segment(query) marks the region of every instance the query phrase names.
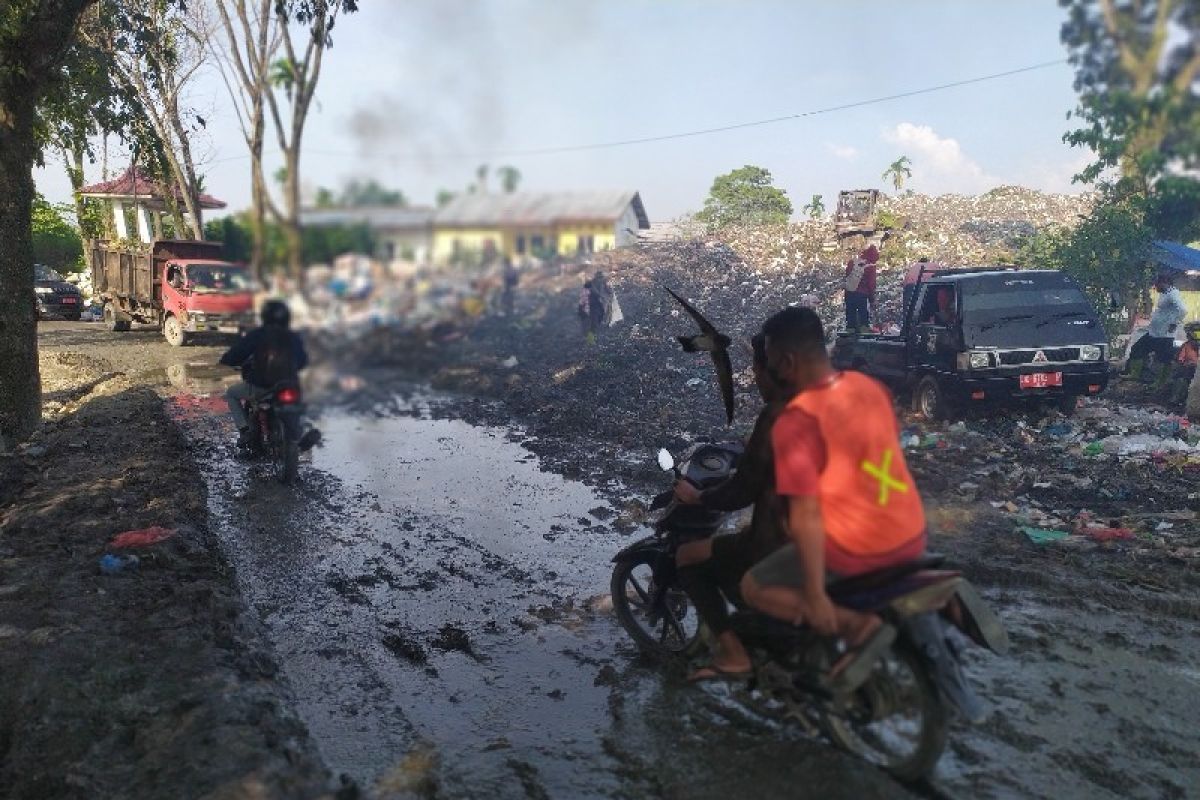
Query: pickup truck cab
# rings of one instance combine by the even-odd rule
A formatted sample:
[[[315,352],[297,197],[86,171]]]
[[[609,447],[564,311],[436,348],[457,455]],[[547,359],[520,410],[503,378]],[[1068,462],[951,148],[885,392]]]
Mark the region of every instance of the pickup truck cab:
[[[949,270],[920,276],[906,306],[900,335],[841,334],[831,352],[835,368],[860,370],[886,383],[899,394],[912,396],[914,408],[930,419],[946,419],[972,405],[1003,404],[1027,401],[1050,402],[1066,412],[1074,410],[1079,396],[1098,394],[1107,387],[1109,376],[1107,337],[1093,306],[1076,282],[1061,271],[984,267]]]

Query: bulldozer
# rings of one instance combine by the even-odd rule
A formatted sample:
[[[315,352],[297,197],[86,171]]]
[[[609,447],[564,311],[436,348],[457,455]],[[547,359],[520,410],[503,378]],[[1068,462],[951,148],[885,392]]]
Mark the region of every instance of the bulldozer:
[[[861,235],[869,239],[875,236],[878,222],[877,209],[880,192],[876,190],[848,190],[839,192],[837,208],[834,217],[834,225],[836,234],[839,239],[853,235]]]

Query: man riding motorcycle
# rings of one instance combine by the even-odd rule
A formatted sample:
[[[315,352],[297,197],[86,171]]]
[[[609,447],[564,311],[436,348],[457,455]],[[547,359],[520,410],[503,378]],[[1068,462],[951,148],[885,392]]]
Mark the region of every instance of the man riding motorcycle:
[[[710,663],[692,673],[690,681],[731,680],[749,677],[752,667],[750,658],[738,636],[731,628],[726,599],[737,602],[739,582],[747,569],[786,543],[787,537],[774,507],[774,467],[770,441],[772,427],[783,406],[779,389],[766,371],[765,338],[760,333],[752,339],[754,373],[756,384],[766,405],[759,415],[736,473],[720,485],[701,491],[689,482],[681,480],[675,486],[675,498],[683,504],[698,504],[710,510],[728,512],[755,505],[750,525],[737,533],[683,544],[676,552],[679,580],[700,616],[716,639]]]
[[[740,589],[748,605],[792,624],[806,624],[819,633],[840,637],[848,652],[834,664],[829,677],[834,690],[851,691],[866,680],[876,659],[890,646],[897,632],[876,615],[834,606],[825,590],[826,577],[856,575],[919,559],[926,549],[926,527],[922,502],[905,462],[890,396],[884,387],[860,372],[836,372],[829,361],[821,321],[812,309],[792,307],[775,314],[763,324],[769,372],[791,397],[772,429],[776,490],[784,504],[784,517],[791,542],[755,565],[744,576]]]
[[[299,383],[299,371],[307,367],[308,359],[301,337],[289,329],[290,312],[286,304],[273,299],[264,304],[260,313],[262,326],[252,330],[234,344],[220,359],[221,364],[242,369],[242,382],[233,385],[226,392],[228,407],[239,433],[238,447],[250,446],[250,427],[243,403],[269,390],[281,383]]]

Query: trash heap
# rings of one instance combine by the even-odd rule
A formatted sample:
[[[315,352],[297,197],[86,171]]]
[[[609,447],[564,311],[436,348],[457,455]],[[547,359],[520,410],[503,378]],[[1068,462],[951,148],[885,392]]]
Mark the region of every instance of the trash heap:
[[[1200,434],[1184,418],[1144,408],[1126,406],[1103,400],[1093,400],[1073,417],[1054,415],[1038,419],[1019,415],[960,422],[935,430],[913,422],[903,430],[902,441],[910,464],[923,491],[939,497],[985,502],[1009,520],[1015,533],[1035,545],[1115,549],[1135,555],[1151,555],[1192,562],[1200,557]]]

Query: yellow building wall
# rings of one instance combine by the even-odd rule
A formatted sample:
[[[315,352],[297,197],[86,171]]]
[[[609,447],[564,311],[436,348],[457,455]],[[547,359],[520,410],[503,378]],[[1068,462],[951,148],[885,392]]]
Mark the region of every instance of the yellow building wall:
[[[560,225],[555,227],[499,228],[462,229],[458,228],[433,228],[432,259],[436,262],[446,262],[452,259],[456,251],[481,253],[489,241],[503,254],[510,257],[533,255],[533,238],[541,236],[544,250],[553,247],[555,252],[568,256],[577,254],[580,236],[593,236],[593,248],[596,252],[616,248],[615,225],[602,223]],[[524,237],[525,253],[517,253],[517,237]]]

